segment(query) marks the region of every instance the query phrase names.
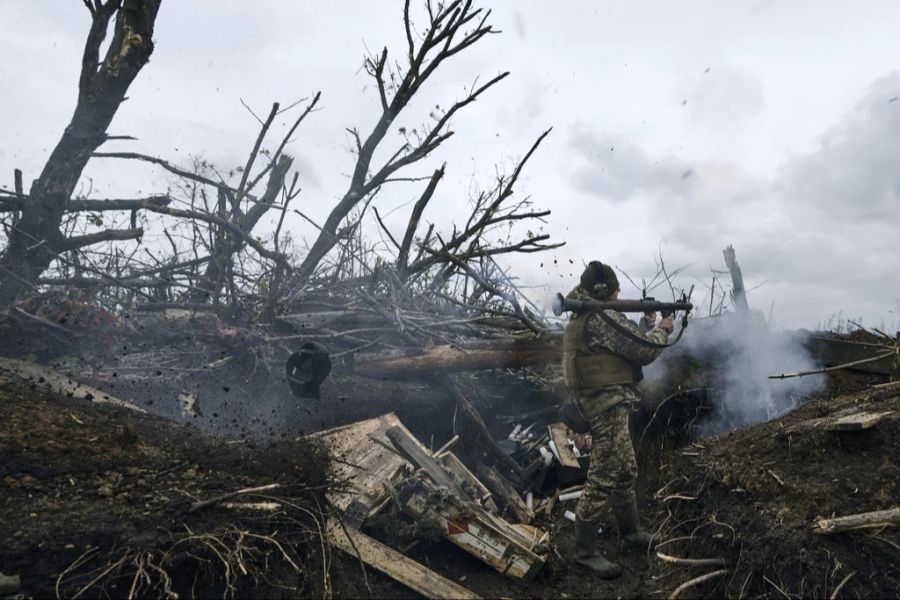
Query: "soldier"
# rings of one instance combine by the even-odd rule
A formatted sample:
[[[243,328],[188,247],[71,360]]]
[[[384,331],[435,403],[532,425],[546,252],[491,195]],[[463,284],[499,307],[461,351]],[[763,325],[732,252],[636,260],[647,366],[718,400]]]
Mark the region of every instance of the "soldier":
[[[574,313],[564,333],[563,352],[563,373],[565,382],[590,426],[592,441],[591,457],[586,484],[575,511],[575,561],[607,580],[621,575],[621,567],[604,558],[597,547],[599,521],[609,509],[614,516],[626,546],[646,549],[651,543],[651,535],[640,529],[634,491],[637,467],[629,426],[630,411],[639,398],[635,386],[642,377],[641,366],[656,360],[674,327],[672,316],[664,317],[657,326],[655,313],[646,313],[640,327],[615,310],[605,310],[602,314],[593,312]],[[614,270],[608,265],[593,260],[581,275],[580,284],[568,294],[570,298],[605,301],[618,299],[619,285]]]

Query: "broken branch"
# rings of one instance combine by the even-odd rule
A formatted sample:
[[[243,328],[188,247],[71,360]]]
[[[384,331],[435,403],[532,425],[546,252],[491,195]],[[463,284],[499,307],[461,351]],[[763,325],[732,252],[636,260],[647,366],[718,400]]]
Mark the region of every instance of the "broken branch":
[[[231,492],[206,500],[192,503],[188,511],[192,513],[240,495],[262,492],[278,488],[281,484],[275,483],[267,485],[242,489]]]

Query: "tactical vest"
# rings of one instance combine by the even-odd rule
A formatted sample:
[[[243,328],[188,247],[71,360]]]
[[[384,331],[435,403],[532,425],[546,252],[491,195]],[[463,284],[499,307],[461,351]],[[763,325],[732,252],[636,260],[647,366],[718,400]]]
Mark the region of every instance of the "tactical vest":
[[[573,316],[565,330],[563,340],[563,376],[565,384],[574,392],[587,392],[607,386],[636,383],[635,369],[632,363],[605,349],[594,351],[588,346],[586,338],[588,321],[592,313],[580,313]]]

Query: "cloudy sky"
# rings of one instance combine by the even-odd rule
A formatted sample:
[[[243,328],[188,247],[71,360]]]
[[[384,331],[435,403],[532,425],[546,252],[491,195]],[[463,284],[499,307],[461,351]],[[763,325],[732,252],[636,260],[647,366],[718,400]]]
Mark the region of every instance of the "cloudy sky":
[[[550,255],[527,255],[506,262],[539,295],[568,288],[587,259],[614,263],[636,280],[653,275],[659,249],[670,268],[689,265],[678,281],[702,299],[712,268],[723,269],[722,248],[733,243],[746,278],[751,306],[773,314],[776,325],[813,327],[843,315],[873,326],[900,327],[900,61],[900,4],[893,2],[782,1],[687,2],[491,1],[492,23],[500,30],[444,65],[395,125],[413,127],[425,121],[430,106],[457,100],[469,84],[507,70],[512,74],[454,119],[455,137],[408,174],[425,176],[446,161],[448,173],[424,217],[442,227],[464,216],[472,182],[488,183],[497,165],[508,166],[549,126],[554,129],[527,168],[518,192],[554,212],[543,230],[568,245]],[[386,47],[399,59],[405,47],[400,0],[307,2],[212,0],[164,0],[156,28],[156,51],[132,87],[109,132],[138,136],[139,142],[111,142],[104,149],[141,151],[187,165],[196,154],[228,169],[243,163],[259,127],[240,99],[261,114],[277,99],[283,106],[322,90],[321,110],[308,117],[288,151],[295,156],[304,190],[296,205],[318,221],[345,191],[351,164],[346,127],[371,128],[379,111],[376,91],[361,69],[364,53]],[[14,167],[33,180],[72,114],[88,14],[80,0],[0,0],[4,31],[0,39],[0,185],[11,187]],[[166,190],[170,178],[146,166],[94,161],[88,170],[94,197],[133,197]],[[399,231],[418,190],[407,186],[383,191],[377,205]],[[301,237],[313,233],[299,218],[288,225]]]

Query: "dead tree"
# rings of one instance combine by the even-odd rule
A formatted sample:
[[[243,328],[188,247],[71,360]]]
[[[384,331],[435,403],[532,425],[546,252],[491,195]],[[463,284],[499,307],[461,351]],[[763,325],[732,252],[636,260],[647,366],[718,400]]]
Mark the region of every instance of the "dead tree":
[[[427,25],[419,40],[415,39],[409,0],[405,2],[404,13],[408,65],[403,71],[398,63],[389,63],[387,47],[379,55],[366,58],[365,68],[377,85],[382,112],[365,141],[357,129],[349,130],[355,143],[356,162],[348,189],[320,228],[320,232],[296,273],[299,280],[305,282],[311,277],[322,259],[339,241],[338,228],[349,214],[383,185],[393,180],[398,171],[428,156],[454,133],[449,127],[451,119],[459,110],[475,101],[483,93],[509,74],[504,72],[477,86],[473,85],[463,98],[442,111],[436,108],[433,113],[434,123],[425,127],[424,131],[400,132],[406,134],[406,140],[380,167],[372,164],[375,153],[393,123],[422,86],[444,61],[476,43],[488,34],[497,32],[486,23],[491,11],[473,8],[472,0],[458,0],[445,4],[426,1]]]
[[[733,288],[733,301],[735,306],[736,312],[745,313],[749,312],[749,307],[746,295],[741,269],[737,262],[733,246],[729,245],[723,252],[726,265],[728,268],[731,276]]]
[[[13,196],[15,207],[21,215],[9,230],[7,244],[0,257],[0,307],[8,307],[18,297],[32,289],[41,275],[61,253],[103,241],[137,239],[144,233],[141,228],[101,231],[85,236],[67,239],[60,230],[60,225],[76,185],[93,152],[111,137],[106,132],[131,83],[148,61],[153,49],[152,34],[161,0],[83,0],[91,15],[92,22],[83,53],[77,104],[71,120],[39,176],[33,183],[26,200],[20,192]],[[100,52],[110,22],[114,17],[115,21],[112,40],[101,62]]]

